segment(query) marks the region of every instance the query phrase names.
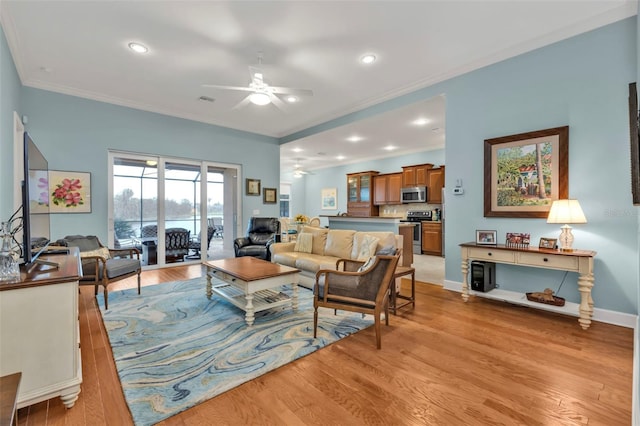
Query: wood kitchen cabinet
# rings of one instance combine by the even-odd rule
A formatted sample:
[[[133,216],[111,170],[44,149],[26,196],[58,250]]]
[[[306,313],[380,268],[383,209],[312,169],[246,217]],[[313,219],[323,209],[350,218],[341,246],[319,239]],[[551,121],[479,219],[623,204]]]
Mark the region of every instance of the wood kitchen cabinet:
[[[442,188],[444,187],[445,171],[445,167],[444,165],[437,168],[432,168],[427,171],[427,202],[431,204],[440,204],[443,202],[442,195]]]
[[[422,250],[423,254],[442,256],[442,224],[438,222],[422,222]]]
[[[427,186],[428,184],[428,178],[427,174],[429,170],[433,167],[433,164],[424,164],[420,165],[406,166],[401,168],[403,169],[402,176],[402,187]]]
[[[393,173],[391,174],[386,174],[378,175],[373,177],[374,187],[374,196],[373,203],[376,205],[380,205],[401,204],[402,173]]]
[[[347,212],[349,216],[356,216],[363,217],[378,216],[379,208],[374,204],[373,199],[375,192],[375,186],[374,177],[380,173],[376,171],[367,171],[365,172],[347,174]]]

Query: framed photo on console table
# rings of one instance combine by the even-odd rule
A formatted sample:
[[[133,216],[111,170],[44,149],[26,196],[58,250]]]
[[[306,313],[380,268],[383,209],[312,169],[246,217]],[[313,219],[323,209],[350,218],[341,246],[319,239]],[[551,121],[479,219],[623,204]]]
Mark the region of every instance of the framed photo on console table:
[[[557,239],[555,238],[549,238],[541,237],[539,243],[539,248],[550,249],[555,249],[556,247]]]
[[[485,245],[497,245],[497,230],[476,230],[476,244]]]
[[[484,217],[493,217],[547,218],[553,200],[568,198],[568,141],[569,127],[565,126],[484,140]]]

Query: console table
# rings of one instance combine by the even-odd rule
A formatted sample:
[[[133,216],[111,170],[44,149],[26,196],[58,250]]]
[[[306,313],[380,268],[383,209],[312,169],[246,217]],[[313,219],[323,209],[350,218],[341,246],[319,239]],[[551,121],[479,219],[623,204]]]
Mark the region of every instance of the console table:
[[[462,297],[465,302],[469,299],[469,285],[468,280],[469,260],[477,260],[498,263],[576,272],[580,275],[577,282],[581,297],[578,311],[579,315],[578,321],[581,327],[586,330],[590,326],[593,313],[593,302],[591,291],[594,284],[594,277],[593,270],[595,251],[577,250],[570,252],[563,252],[550,249],[534,248],[514,248],[503,245],[482,245],[471,242],[461,244],[463,284],[462,291]],[[531,306],[542,305],[535,302],[526,304]]]

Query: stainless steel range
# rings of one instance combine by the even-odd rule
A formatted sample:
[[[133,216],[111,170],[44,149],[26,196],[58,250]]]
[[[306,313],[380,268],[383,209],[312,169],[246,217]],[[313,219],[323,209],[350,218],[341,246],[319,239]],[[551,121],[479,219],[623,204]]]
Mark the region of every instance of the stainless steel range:
[[[407,219],[402,219],[401,222],[408,222],[415,223],[413,230],[413,250],[414,254],[422,254],[422,228],[421,221],[432,221],[432,211],[430,210],[428,211],[407,211]]]

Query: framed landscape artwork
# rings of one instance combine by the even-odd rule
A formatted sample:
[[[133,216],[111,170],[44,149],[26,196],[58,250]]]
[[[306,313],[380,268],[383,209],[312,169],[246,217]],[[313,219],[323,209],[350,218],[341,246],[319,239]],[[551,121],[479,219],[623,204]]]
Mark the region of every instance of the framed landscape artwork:
[[[49,194],[50,196],[49,209],[50,213],[91,213],[91,174],[87,172],[78,172],[49,170],[48,177]]]
[[[568,198],[568,143],[569,127],[560,127],[484,140],[484,217],[492,217],[546,218],[554,200]]]

